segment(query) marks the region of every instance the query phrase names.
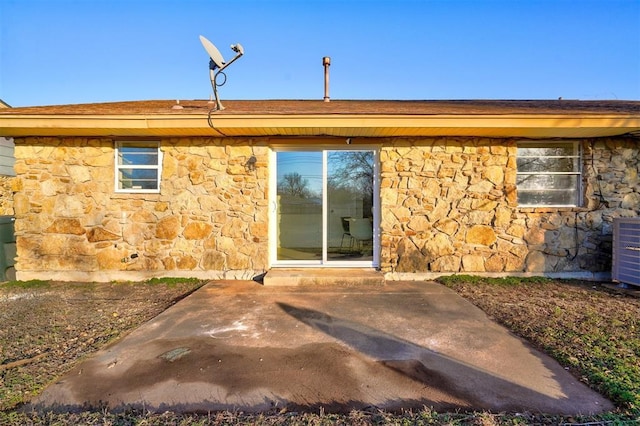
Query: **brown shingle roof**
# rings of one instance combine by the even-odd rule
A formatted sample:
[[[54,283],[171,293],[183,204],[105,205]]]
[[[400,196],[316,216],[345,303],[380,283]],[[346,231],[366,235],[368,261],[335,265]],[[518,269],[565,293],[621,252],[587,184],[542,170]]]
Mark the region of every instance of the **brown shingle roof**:
[[[186,137],[190,136],[267,137],[412,137],[463,136],[544,138],[553,137],[602,137],[626,134],[640,131],[640,101],[509,100],[439,100],[431,101],[405,100],[334,100],[330,102],[319,100],[223,100],[224,111],[212,110],[214,104],[204,100],[181,101],[177,110],[176,101],[166,100],[121,102],[31,107],[25,107],[0,110],[0,136],[18,137],[27,136]]]
[[[412,100],[334,100],[325,103],[321,100],[223,100],[224,110],[214,114],[235,115],[322,115],[327,114],[350,115],[482,115],[536,115],[540,114],[561,115],[587,114],[592,115],[636,115],[640,114],[640,101],[588,101],[566,100],[432,100],[426,101]],[[81,104],[23,107],[0,110],[0,114],[51,115],[104,115],[191,114],[208,113],[214,104],[204,100],[180,100],[181,109],[171,108],[176,105],[176,100],[150,100]]]

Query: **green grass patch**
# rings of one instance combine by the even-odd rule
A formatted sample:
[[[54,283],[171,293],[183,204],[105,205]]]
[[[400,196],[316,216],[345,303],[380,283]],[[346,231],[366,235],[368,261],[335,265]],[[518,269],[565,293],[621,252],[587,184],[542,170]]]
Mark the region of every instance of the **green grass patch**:
[[[50,287],[50,282],[43,280],[31,280],[27,281],[10,281],[0,284],[0,288],[10,289],[14,288],[23,289],[35,289],[46,288]]]
[[[197,278],[190,278],[168,277],[161,277],[159,278],[152,278],[144,282],[145,284],[152,285],[163,285],[174,286],[180,284],[195,284],[207,282]]]
[[[188,277],[155,277],[144,281],[113,281],[112,284],[131,285],[143,285],[156,286],[163,285],[172,288],[179,285],[198,285],[197,289],[202,285],[203,285],[209,280],[203,280],[198,278]]]
[[[10,408],[22,403],[25,399],[37,394],[42,389],[43,384],[38,382],[32,375],[18,368],[2,372],[2,385],[0,388],[0,409]]]
[[[24,413],[14,412],[0,412],[0,425],[56,425],[61,426],[74,425],[132,425],[163,426],[168,424],[190,426],[238,425],[267,426],[279,425],[288,426],[325,426],[422,425],[457,425],[508,426],[531,425],[550,426],[562,425],[605,426],[637,424],[637,419],[626,415],[610,413],[598,416],[565,416],[524,413],[515,414],[480,412],[463,412],[441,413],[426,408],[418,411],[409,410],[398,413],[393,413],[372,409],[364,411],[355,410],[347,414],[326,413],[321,410],[317,413],[299,413],[285,411],[254,414],[235,411],[223,411],[204,414],[180,414],[169,412],[158,414],[145,411],[132,410],[121,413],[112,413],[107,410],[101,411],[73,413],[35,412]]]

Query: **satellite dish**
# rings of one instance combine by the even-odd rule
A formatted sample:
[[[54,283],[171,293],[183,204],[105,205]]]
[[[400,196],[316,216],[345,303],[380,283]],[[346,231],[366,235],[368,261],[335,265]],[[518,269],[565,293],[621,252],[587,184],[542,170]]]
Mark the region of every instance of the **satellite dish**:
[[[216,101],[216,107],[219,111],[224,109],[218,97],[217,87],[226,84],[226,76],[222,71],[230,65],[244,54],[244,50],[241,44],[235,44],[230,47],[237,54],[229,63],[225,62],[223,57],[215,45],[203,36],[201,34],[199,37],[203,46],[210,58],[209,66],[210,72],[210,78]],[[223,83],[217,84],[217,76],[221,73],[224,77]]]
[[[223,57],[219,51],[214,44],[204,37],[205,36],[200,35],[199,37],[202,44],[204,48],[209,55],[210,58],[218,68],[222,68],[224,66],[225,62]]]

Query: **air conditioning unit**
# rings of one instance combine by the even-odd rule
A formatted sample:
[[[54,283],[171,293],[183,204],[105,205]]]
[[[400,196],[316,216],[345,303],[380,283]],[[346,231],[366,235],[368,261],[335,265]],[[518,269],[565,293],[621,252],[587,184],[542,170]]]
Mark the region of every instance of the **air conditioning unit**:
[[[613,281],[619,282],[621,287],[640,286],[640,217],[634,218],[614,218],[612,277]]]

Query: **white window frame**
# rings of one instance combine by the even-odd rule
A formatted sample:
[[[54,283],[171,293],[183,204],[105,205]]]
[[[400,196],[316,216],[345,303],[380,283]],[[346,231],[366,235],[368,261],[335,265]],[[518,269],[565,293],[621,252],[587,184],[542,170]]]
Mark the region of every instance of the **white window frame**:
[[[317,144],[311,148],[301,145],[275,145],[270,148],[270,188],[277,188],[277,153],[291,151],[313,151],[322,152],[323,170],[323,217],[322,234],[323,246],[327,239],[327,231],[326,219],[328,202],[327,197],[327,156],[329,151],[345,150],[366,151],[372,151],[374,155],[373,198],[373,261],[349,261],[327,260],[326,248],[323,248],[323,259],[318,261],[284,260],[277,260],[278,229],[277,212],[277,191],[272,191],[270,197],[269,222],[269,261],[271,267],[307,267],[330,268],[338,267],[367,268],[378,268],[380,264],[380,234],[381,212],[380,185],[380,145],[359,145],[342,148],[332,145]]]
[[[576,202],[571,204],[522,204],[518,200],[518,207],[577,207],[581,206],[583,201],[582,186],[583,165],[582,152],[582,146],[580,141],[572,140],[539,140],[537,141],[517,141],[517,147],[522,148],[528,145],[545,144],[572,145],[574,154],[569,156],[549,156],[544,158],[568,158],[577,160],[577,170],[569,172],[547,171],[521,172],[517,167],[516,176],[516,185],[519,180],[518,177],[526,175],[568,175],[576,177],[576,181],[575,198]],[[553,188],[548,188],[547,191],[554,191]],[[519,187],[516,191],[520,191]],[[539,159],[539,156],[534,157]],[[563,190],[561,189],[554,189],[557,190]],[[519,158],[523,158],[521,155]]]
[[[162,167],[163,159],[159,141],[145,140],[124,140],[115,142],[115,155],[114,160],[115,170],[114,177],[115,193],[160,193],[162,174]],[[125,164],[119,164],[119,156],[121,148],[129,145],[142,144],[156,147],[158,160],[157,164],[143,165],[137,165],[133,166]],[[156,187],[151,189],[135,188],[121,188],[121,169],[132,169],[130,168],[142,170],[157,170],[157,182]]]

